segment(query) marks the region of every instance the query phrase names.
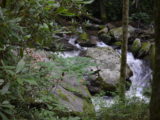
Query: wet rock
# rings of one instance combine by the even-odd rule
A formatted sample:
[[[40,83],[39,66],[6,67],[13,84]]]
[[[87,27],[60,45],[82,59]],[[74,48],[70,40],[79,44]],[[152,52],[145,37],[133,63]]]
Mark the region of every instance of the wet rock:
[[[141,40],[138,38],[136,38],[133,43],[131,49],[132,53],[135,55],[137,55],[138,51],[141,49],[142,43],[141,45]]]
[[[110,44],[111,40],[112,42],[112,38],[111,34],[108,34],[109,30],[106,26],[105,28],[101,29],[98,33],[98,36],[100,40],[107,44]]]
[[[89,75],[87,79],[89,82],[88,87],[92,94],[93,93],[98,93],[102,90],[107,91],[107,90],[111,91],[115,91],[117,85],[119,81],[120,73],[120,56],[115,50],[110,47],[107,47],[103,48],[88,48],[85,54],[85,56],[92,58],[96,65],[96,66],[90,68],[91,71],[93,71],[93,73],[90,77]],[[127,80],[132,74],[132,72],[128,66],[127,69]]]
[[[111,43],[115,40],[112,39],[112,36],[104,33],[102,34],[100,34],[99,37],[100,40],[109,45]]]
[[[98,37],[96,36],[92,36],[94,35],[89,36],[88,34],[84,34],[80,36],[77,41],[82,47],[92,47],[96,46],[97,41],[99,41]]]

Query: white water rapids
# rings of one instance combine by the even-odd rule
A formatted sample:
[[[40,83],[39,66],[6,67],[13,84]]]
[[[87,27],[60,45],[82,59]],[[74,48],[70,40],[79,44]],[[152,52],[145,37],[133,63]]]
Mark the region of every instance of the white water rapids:
[[[150,100],[142,94],[144,89],[145,88],[150,86],[150,81],[152,78],[152,72],[149,66],[142,60],[134,58],[133,54],[129,52],[127,54],[127,62],[133,73],[133,75],[130,79],[132,84],[131,85],[130,89],[127,91],[126,92],[126,97],[128,98],[137,97],[141,99],[146,101],[147,102]],[[116,98],[117,100],[116,96],[115,98],[104,96],[106,97],[93,97],[92,101],[95,106],[96,111],[97,110],[100,108],[100,104],[107,106],[109,106],[116,102]],[[75,43],[76,39],[77,38],[71,38],[69,41],[69,43],[78,48],[80,50],[74,51],[65,52],[61,53],[58,53],[60,56],[65,58],[68,57],[72,57],[79,56],[81,50],[85,50],[88,48],[81,47],[79,44]],[[109,46],[102,42],[97,42],[97,47],[106,47]]]
[[[145,98],[147,97],[143,96],[143,92],[144,88],[149,87],[150,85],[150,81],[152,78],[152,72],[149,66],[147,65],[146,64],[143,60],[137,59],[135,59],[132,53],[128,53],[127,56],[127,62],[133,73],[133,75],[130,79],[132,83],[131,87],[130,87],[129,91],[126,92],[126,95],[131,97],[135,96],[140,98],[143,99],[147,99]]]

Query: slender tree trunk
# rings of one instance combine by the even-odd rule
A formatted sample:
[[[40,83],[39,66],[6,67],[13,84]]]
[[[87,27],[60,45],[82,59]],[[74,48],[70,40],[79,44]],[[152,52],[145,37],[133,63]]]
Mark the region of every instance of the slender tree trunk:
[[[129,0],[123,0],[123,21],[122,19],[123,25],[123,37],[121,49],[122,50],[121,55],[121,62],[120,75],[120,79],[119,90],[119,94],[120,100],[124,102],[125,100],[125,90],[126,76],[127,60],[127,53],[128,37],[128,26],[129,18],[128,20],[129,14]]]
[[[105,1],[104,0],[100,0],[100,10],[101,18],[105,23],[107,21],[107,17],[105,5]]]
[[[154,65],[155,63],[154,68],[153,78],[152,87],[152,92],[150,106],[150,120],[160,120],[160,0],[155,0],[155,12],[154,10],[155,16],[155,54]]]

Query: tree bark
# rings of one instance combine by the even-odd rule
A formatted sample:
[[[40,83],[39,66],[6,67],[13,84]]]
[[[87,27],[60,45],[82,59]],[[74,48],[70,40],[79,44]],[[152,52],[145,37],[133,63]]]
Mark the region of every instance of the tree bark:
[[[155,12],[154,10],[155,16],[154,15],[155,19],[155,50],[154,67],[153,79],[152,84],[152,92],[150,104],[150,120],[160,120],[160,63],[159,65],[160,59],[160,0],[155,0]]]
[[[107,17],[105,5],[105,1],[104,0],[100,0],[100,12],[102,21],[106,22],[107,21]]]
[[[124,102],[125,100],[125,90],[126,80],[126,76],[127,60],[127,53],[128,37],[128,26],[129,18],[128,20],[129,16],[129,0],[123,0],[123,12],[122,10],[123,14],[122,12],[123,16],[123,21],[122,19],[123,25],[123,31],[122,42],[121,51],[122,49],[121,56],[121,61],[120,76],[119,91],[119,96],[121,101]]]

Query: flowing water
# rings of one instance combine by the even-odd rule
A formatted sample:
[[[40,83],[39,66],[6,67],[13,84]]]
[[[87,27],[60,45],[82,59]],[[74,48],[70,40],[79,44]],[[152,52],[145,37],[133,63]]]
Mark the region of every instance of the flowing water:
[[[143,95],[143,91],[144,89],[149,87],[150,86],[150,82],[152,78],[152,72],[149,66],[149,65],[146,64],[145,61],[138,59],[136,59],[134,58],[132,53],[128,53],[127,56],[127,62],[129,66],[133,72],[133,75],[130,79],[132,83],[131,87],[130,87],[129,91],[126,92],[126,95],[131,97],[135,96],[140,98],[142,99],[146,99],[145,95],[144,97]]]
[[[126,97],[130,98],[135,96],[146,101],[147,103],[149,100],[149,99],[143,95],[143,91],[145,87],[146,88],[150,86],[150,81],[152,78],[152,72],[149,66],[142,60],[134,58],[133,54],[129,52],[127,54],[127,62],[133,73],[133,75],[130,79],[132,84],[131,85],[130,89],[127,91],[126,92]],[[114,104],[117,99],[116,97],[114,98],[106,96],[102,97],[93,97],[92,101],[95,106],[96,111],[97,110],[100,108],[100,104],[104,105],[109,106],[113,104]],[[86,50],[88,48],[84,48],[79,45],[80,44],[75,43],[76,39],[76,37],[74,37],[69,40],[69,43],[77,47],[80,50],[66,52],[60,53],[58,54],[61,56],[66,58],[67,57],[74,57],[79,55],[82,50]],[[109,46],[102,42],[97,42],[97,47],[107,47]],[[117,52],[120,52],[118,49]]]

